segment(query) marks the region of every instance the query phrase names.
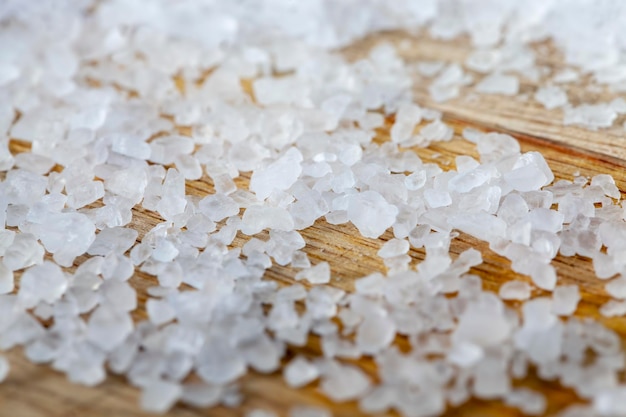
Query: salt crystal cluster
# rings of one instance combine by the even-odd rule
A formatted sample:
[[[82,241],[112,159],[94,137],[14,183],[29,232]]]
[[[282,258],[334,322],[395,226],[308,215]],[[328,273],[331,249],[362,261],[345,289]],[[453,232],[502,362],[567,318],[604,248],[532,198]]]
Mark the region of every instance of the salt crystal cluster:
[[[429,79],[428,90],[436,102],[452,99],[471,88],[482,94],[518,95],[522,79],[539,76],[528,42],[551,37],[571,63],[603,84],[624,88],[623,42],[605,33],[620,33],[626,7],[596,7],[587,2],[527,6],[520,2],[429,2],[419,6],[401,2],[220,2],[199,6],[196,2],[84,1],[27,7],[12,0],[0,7],[0,42],[4,45],[0,68],[0,257],[0,350],[21,346],[28,360],[65,373],[70,381],[89,386],[102,383],[110,370],[141,390],[140,407],[152,413],[165,413],[179,402],[196,407],[239,406],[244,400],[236,382],[249,371],[270,375],[281,369],[287,386],[297,388],[313,384],[334,402],[356,401],[363,412],[376,414],[394,410],[405,416],[436,416],[473,398],[501,401],[530,415],[541,415],[548,406],[542,393],[511,384],[534,368],[541,379],[558,381],[592,403],[581,412],[618,415],[625,411],[621,339],[599,322],[574,316],[581,298],[578,286],[560,282],[556,255],[588,257],[611,299],[599,309],[602,316],[626,315],[626,229],[620,191],[609,175],[556,180],[542,153],[524,151],[511,135],[466,129],[461,136],[475,146],[477,158],[459,154],[453,167],[423,161],[411,148],[461,138],[442,114],[414,103],[411,87],[416,72]],[[375,31],[424,26],[437,38],[449,39],[467,32],[476,48],[463,63],[423,62],[407,66],[392,44],[378,44],[358,60],[348,61],[337,49]],[[324,222],[360,235],[376,245],[385,270],[355,280],[352,293],[338,287],[335,265],[308,255],[305,229]],[[605,129],[626,111],[624,100],[571,106],[561,85],[577,80],[578,72],[570,69],[552,76],[552,85],[537,90],[534,98],[548,108],[563,108],[565,123]],[[476,248],[451,255],[451,244],[460,232],[487,243],[521,278],[504,283],[497,294],[485,290],[474,269],[484,261]],[[306,346],[311,334],[320,339],[321,357],[292,356],[293,347]],[[327,409],[298,405],[288,411],[291,417],[328,417]],[[136,288],[147,288],[146,319],[133,320],[138,304]],[[281,284],[264,276],[276,264],[289,276]],[[367,357],[375,363],[376,377],[353,363]],[[580,25],[578,19],[591,12],[606,25]],[[8,376],[8,361],[0,355],[0,382]],[[255,408],[247,416],[273,416],[273,412]],[[408,353],[395,343],[398,335],[408,340]],[[418,250],[426,257],[419,263],[410,254]],[[380,132],[388,130],[390,141],[380,141]]]

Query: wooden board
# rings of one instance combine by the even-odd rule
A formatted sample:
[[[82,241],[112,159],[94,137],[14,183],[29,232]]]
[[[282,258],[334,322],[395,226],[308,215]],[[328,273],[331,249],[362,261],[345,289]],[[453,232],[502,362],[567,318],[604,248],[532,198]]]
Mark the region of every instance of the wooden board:
[[[462,98],[443,103],[435,103],[429,98],[426,81],[416,76],[415,97],[420,104],[443,111],[445,121],[455,128],[456,136],[453,141],[433,145],[426,149],[414,149],[424,161],[438,163],[445,169],[454,167],[454,156],[462,154],[476,155],[473,145],[459,138],[460,132],[466,127],[510,133],[519,140],[523,151],[537,150],[543,153],[558,179],[572,179],[576,172],[588,177],[602,173],[612,173],[622,193],[626,188],[626,148],[620,119],[616,127],[594,132],[579,128],[562,126],[561,110],[547,111],[532,100],[525,102],[510,97],[484,96],[471,103]],[[133,417],[148,416],[138,408],[138,390],[129,386],[123,378],[112,375],[100,387],[88,388],[70,384],[65,377],[46,366],[33,365],[24,359],[22,352],[16,350],[7,354],[12,363],[12,371],[6,382],[0,386],[0,416],[23,417]],[[324,260],[330,263],[333,273],[332,285],[352,292],[354,279],[385,268],[375,252],[391,237],[390,231],[377,240],[362,238],[352,225],[333,226],[320,220],[316,225],[301,232],[307,243],[306,249],[313,261]],[[264,376],[253,372],[241,379],[241,390],[245,398],[242,406],[234,409],[224,407],[205,410],[178,405],[168,415],[180,417],[231,417],[244,415],[246,410],[261,408],[286,416],[289,408],[295,405],[322,405],[332,410],[336,417],[355,417],[363,415],[355,402],[332,404],[319,393],[315,385],[299,390],[288,389],[279,372]],[[467,41],[441,42],[431,40],[424,36],[389,32],[368,38],[343,51],[351,59],[358,59],[379,41],[388,41],[401,45],[401,52],[408,62],[425,59],[462,62],[471,50]],[[554,262],[561,283],[577,283],[581,288],[583,300],[577,312],[579,316],[598,318],[598,306],[607,300],[602,281],[595,278],[590,260],[579,257],[568,258],[557,256]],[[483,253],[484,263],[472,271],[482,277],[486,288],[496,291],[503,282],[513,278],[524,279],[511,271],[509,261],[491,252],[486,244],[462,234],[452,243],[451,251],[455,254],[473,246]],[[578,400],[572,391],[561,387],[555,382],[543,382],[533,376],[515,383],[543,391],[547,395],[550,414]],[[445,416],[518,416],[518,412],[499,403],[474,400],[458,408],[448,410]],[[131,280],[140,295],[139,309],[134,313],[137,320],[145,318],[146,288],[156,282],[153,278],[138,272]],[[140,231],[140,238],[160,220],[156,214],[136,209],[132,227]],[[609,93],[590,91],[581,85],[572,87],[569,95],[579,102],[609,99]],[[304,348],[288,348],[288,357],[298,354],[320,356],[319,340],[312,336]],[[540,55],[539,61],[554,71],[560,69],[560,57],[547,45],[538,45],[547,52]],[[267,272],[266,278],[291,283],[295,272],[291,268],[275,266]],[[188,183],[187,192],[203,196],[213,191],[209,179]],[[626,321],[621,318],[600,320],[626,338]],[[353,362],[375,377],[375,365],[369,358]],[[536,86],[524,79],[521,91],[532,93]],[[14,152],[26,151],[25,144],[14,141],[10,143]],[[416,263],[424,258],[423,251],[411,250],[410,254]],[[388,132],[382,128],[378,140],[385,140]],[[235,243],[240,246],[246,239],[238,235]],[[398,338],[397,344],[406,346],[408,341]],[[244,186],[248,179],[242,177],[240,184]]]

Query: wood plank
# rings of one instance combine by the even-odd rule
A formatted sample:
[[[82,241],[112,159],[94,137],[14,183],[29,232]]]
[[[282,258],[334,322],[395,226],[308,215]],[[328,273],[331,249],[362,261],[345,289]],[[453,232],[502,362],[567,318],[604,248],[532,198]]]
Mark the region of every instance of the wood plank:
[[[458,137],[465,127],[508,132],[519,140],[523,151],[537,150],[542,152],[558,179],[572,179],[575,172],[588,177],[601,173],[613,174],[622,193],[626,190],[626,179],[623,173],[626,166],[626,145],[616,139],[624,136],[618,128],[594,132],[574,127],[562,128],[559,112],[547,112],[536,105],[495,96],[486,97],[470,105],[462,99],[446,103],[435,103],[428,97],[423,84],[418,84],[415,95],[420,103],[443,111],[445,121],[455,128],[456,138],[450,142],[434,144],[426,149],[412,149],[426,162],[438,163],[445,169],[454,168],[454,156],[463,154],[476,155],[473,145]],[[111,375],[105,383],[95,388],[80,387],[67,382],[64,376],[45,366],[34,365],[25,360],[21,352],[17,350],[8,354],[14,368],[6,383],[0,386],[0,415],[27,417],[51,417],[95,416],[138,417],[149,416],[138,409],[138,392],[121,377]],[[314,262],[324,260],[330,263],[333,273],[332,285],[352,292],[355,279],[375,271],[384,271],[384,266],[375,253],[391,235],[389,231],[378,240],[362,238],[352,225],[332,225],[319,220],[314,226],[301,232],[307,243],[306,250]],[[302,404],[327,406],[338,417],[353,417],[362,416],[355,402],[332,404],[321,395],[315,385],[299,390],[290,389],[284,384],[279,371],[267,376],[252,372],[241,380],[244,401],[241,407],[231,409],[223,407],[203,411],[178,404],[169,415],[181,417],[235,417],[252,408],[262,408],[275,411],[284,417],[291,406]],[[598,306],[608,300],[601,281],[594,277],[590,260],[579,257],[566,258],[559,255],[554,262],[561,282],[580,284],[583,300],[577,312],[577,316],[597,318],[626,339],[626,320],[598,318]],[[463,60],[468,50],[466,41],[444,43],[395,33],[369,38],[345,52],[354,60],[376,42],[409,40],[411,47],[403,49],[408,59],[438,59]],[[483,279],[485,288],[496,291],[503,282],[512,279],[528,279],[511,272],[509,261],[492,252],[485,243],[463,234],[452,243],[451,252],[455,255],[473,246],[483,253],[484,263],[472,270]],[[533,375],[517,384],[541,390],[548,396],[550,414],[578,400],[571,390],[560,387],[558,383],[541,381]],[[447,410],[446,416],[516,416],[520,413],[497,402],[473,400],[459,408]],[[136,208],[132,227],[140,231],[140,238],[159,221],[158,215]],[[138,290],[141,306],[145,304],[147,287],[155,283],[154,278],[138,271],[130,281]],[[293,282],[294,271],[288,267],[275,266],[267,271],[266,278],[285,283]],[[298,354],[320,356],[319,340],[312,336],[304,348],[288,348],[288,357]],[[199,195],[212,193],[212,183],[205,179],[188,183],[187,192]],[[371,359],[366,358],[354,362],[375,377],[375,365]],[[424,259],[424,251],[412,249],[410,253],[414,263]],[[145,319],[145,311],[142,306],[134,315],[135,320]],[[25,151],[24,144],[13,142],[12,151]],[[248,239],[239,234],[234,244],[241,245]],[[396,344],[407,347],[406,338],[397,338]],[[382,130],[378,139],[387,140],[388,130]],[[240,184],[244,187],[248,178],[243,177]],[[536,290],[534,295],[545,294]]]

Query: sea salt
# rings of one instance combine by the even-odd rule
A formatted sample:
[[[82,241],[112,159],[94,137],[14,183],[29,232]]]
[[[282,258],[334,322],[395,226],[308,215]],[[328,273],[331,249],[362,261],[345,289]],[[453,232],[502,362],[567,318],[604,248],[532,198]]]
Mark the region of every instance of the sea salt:
[[[526,300],[530,298],[531,292],[531,288],[529,284],[525,282],[521,281],[508,281],[500,286],[499,293],[500,297],[505,300]]]
[[[576,285],[562,285],[555,288],[552,295],[552,312],[557,315],[566,316],[570,315],[574,313],[581,298],[578,286]]]
[[[302,357],[297,357],[292,360],[289,363],[283,370],[283,376],[287,384],[291,387],[298,388],[306,385],[312,382],[319,377],[319,371],[317,367],[306,359]]]

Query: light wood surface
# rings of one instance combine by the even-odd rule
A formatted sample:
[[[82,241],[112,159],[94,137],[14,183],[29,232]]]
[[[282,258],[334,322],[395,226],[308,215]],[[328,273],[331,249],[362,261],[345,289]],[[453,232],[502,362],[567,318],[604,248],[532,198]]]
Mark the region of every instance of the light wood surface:
[[[479,97],[471,102],[464,98],[436,104],[428,96],[426,80],[416,76],[415,98],[421,105],[443,111],[443,121],[454,127],[456,135],[452,141],[433,145],[426,149],[413,149],[424,161],[438,163],[444,168],[454,168],[454,156],[462,154],[476,155],[472,144],[459,138],[460,132],[466,127],[510,133],[519,140],[523,151],[537,150],[542,152],[558,179],[572,179],[575,173],[586,176],[607,173],[613,175],[620,190],[626,190],[626,142],[621,118],[613,128],[593,132],[580,128],[562,126],[561,110],[548,111],[531,99],[523,102],[515,98],[492,95]],[[95,388],[76,386],[66,381],[65,377],[46,366],[34,365],[25,360],[21,351],[15,350],[7,354],[13,366],[10,376],[0,387],[0,417],[134,417],[147,416],[138,408],[138,390],[131,387],[122,377],[110,375],[106,382]],[[333,271],[332,285],[352,292],[354,279],[375,271],[384,271],[384,266],[375,253],[391,235],[390,231],[377,240],[362,238],[351,224],[335,226],[319,220],[314,226],[301,232],[307,243],[306,250],[313,261],[324,260],[329,262]],[[322,405],[332,410],[336,417],[355,417],[363,415],[355,402],[332,404],[321,395],[315,385],[298,390],[287,388],[279,371],[265,376],[252,372],[239,381],[245,398],[242,406],[234,409],[222,407],[204,410],[178,405],[168,415],[180,417],[205,416],[218,417],[243,416],[246,410],[261,408],[286,416],[289,408],[295,405]],[[343,51],[351,59],[357,59],[377,42],[386,41],[402,44],[401,53],[409,62],[426,59],[462,62],[470,51],[469,44],[463,40],[448,42],[433,41],[422,35],[390,33],[370,37]],[[554,262],[561,282],[579,284],[583,299],[576,314],[580,316],[598,318],[598,307],[608,299],[603,289],[603,282],[594,277],[590,260],[579,257],[566,258],[559,255]],[[503,282],[513,278],[526,279],[510,271],[510,262],[490,251],[487,245],[468,236],[462,235],[452,242],[451,250],[455,255],[472,246],[483,252],[484,263],[472,271],[483,278],[485,288],[496,291]],[[548,398],[550,414],[578,400],[572,391],[561,387],[555,382],[543,382],[533,376],[515,383],[544,391]],[[517,416],[518,412],[499,403],[473,400],[459,408],[447,410],[446,416]],[[136,320],[145,318],[146,288],[156,282],[151,276],[138,272],[130,281],[138,290],[141,306],[134,314]],[[604,101],[611,97],[608,92],[590,92],[585,85],[567,87],[574,102]],[[140,232],[139,239],[159,221],[158,214],[136,209],[132,226]],[[560,68],[560,57],[547,45],[538,45],[539,50],[545,50],[537,61],[555,71]],[[298,354],[318,357],[321,353],[318,339],[312,337],[304,348],[288,348],[288,357]],[[266,273],[266,278],[291,283],[296,272],[287,267],[274,266]],[[205,195],[212,192],[211,180],[205,179],[188,183],[187,193]],[[599,319],[624,337],[626,333],[626,322],[623,318]],[[363,359],[355,362],[374,377],[377,371],[371,359]],[[522,92],[532,94],[536,88],[529,80],[522,80]],[[28,146],[18,141],[11,141],[13,152],[25,152]],[[412,249],[410,254],[416,263],[425,257],[423,251]],[[386,140],[388,129],[381,129],[378,140]],[[246,239],[238,235],[235,243],[240,246]],[[408,341],[398,338],[397,344],[407,346]],[[248,178],[240,178],[239,184],[245,186]]]

